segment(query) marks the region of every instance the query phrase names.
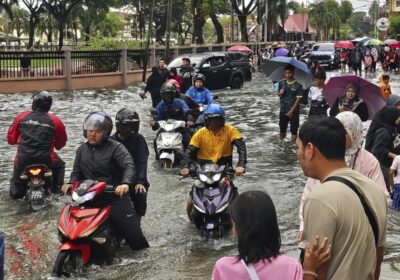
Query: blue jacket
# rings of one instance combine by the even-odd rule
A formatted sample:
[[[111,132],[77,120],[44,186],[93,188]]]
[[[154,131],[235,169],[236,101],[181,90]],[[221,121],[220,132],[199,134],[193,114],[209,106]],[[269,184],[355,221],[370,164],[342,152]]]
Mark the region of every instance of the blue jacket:
[[[187,90],[186,95],[192,98],[197,104],[201,104],[208,105],[212,103],[213,102],[213,98],[211,93],[208,89],[204,87],[201,89],[199,89],[194,86],[192,86]]]
[[[174,98],[172,102],[167,104],[163,101],[160,102],[155,109],[155,112],[154,119],[158,121],[161,120],[173,119],[180,120],[192,120],[192,119],[191,115],[187,114],[189,115],[185,114],[187,113],[189,109],[187,105],[184,101],[180,99]]]

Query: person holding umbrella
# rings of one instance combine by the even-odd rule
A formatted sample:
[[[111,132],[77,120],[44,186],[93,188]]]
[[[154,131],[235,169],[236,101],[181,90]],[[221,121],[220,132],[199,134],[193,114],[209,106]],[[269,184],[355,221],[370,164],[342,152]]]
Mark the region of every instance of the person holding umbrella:
[[[290,122],[290,129],[293,141],[295,141],[297,137],[297,133],[299,126],[299,114],[300,116],[299,104],[302,98],[303,88],[301,84],[297,82],[294,78],[294,73],[295,69],[293,65],[289,64],[284,67],[284,79],[279,82],[277,95],[279,96],[280,100],[280,113],[279,117],[280,137],[282,141],[286,136],[286,131]]]
[[[338,97],[335,102],[330,111],[330,116],[336,116],[339,112],[351,111],[355,113],[360,117],[362,121],[367,121],[369,118],[368,108],[366,104],[363,99],[359,97],[358,92],[359,94],[359,88],[354,84],[351,83],[346,86],[344,93],[342,97]]]

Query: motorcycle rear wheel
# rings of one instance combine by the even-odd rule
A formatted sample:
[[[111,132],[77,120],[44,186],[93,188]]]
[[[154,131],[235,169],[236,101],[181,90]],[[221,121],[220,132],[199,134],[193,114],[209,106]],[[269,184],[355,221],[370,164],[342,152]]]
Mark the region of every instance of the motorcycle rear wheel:
[[[76,251],[60,251],[56,259],[53,269],[53,276],[59,277],[66,276],[68,279],[71,275],[71,274],[75,275],[83,272],[83,269],[79,253]]]

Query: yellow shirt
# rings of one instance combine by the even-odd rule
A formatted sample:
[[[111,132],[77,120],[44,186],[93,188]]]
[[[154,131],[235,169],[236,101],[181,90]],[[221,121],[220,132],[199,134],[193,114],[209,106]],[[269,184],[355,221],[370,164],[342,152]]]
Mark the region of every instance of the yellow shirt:
[[[205,160],[210,160],[214,163],[217,163],[219,159],[225,157],[232,156],[233,150],[233,141],[243,138],[240,133],[234,126],[227,124],[216,134],[213,133],[205,127],[196,132],[193,136],[191,140],[190,145],[199,148],[198,154],[197,155],[198,159]]]

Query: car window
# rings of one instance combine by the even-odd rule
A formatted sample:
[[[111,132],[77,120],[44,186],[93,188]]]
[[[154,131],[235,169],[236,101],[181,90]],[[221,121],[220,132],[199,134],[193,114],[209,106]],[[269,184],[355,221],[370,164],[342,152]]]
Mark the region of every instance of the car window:
[[[182,66],[182,58],[184,57],[179,57],[175,59],[168,65],[168,68],[174,67],[179,68],[183,67]],[[200,63],[203,57],[201,56],[192,56],[194,57],[189,57],[191,62],[191,65],[194,69]]]
[[[225,64],[225,57],[219,56],[218,57],[214,57],[213,63],[215,63],[211,65],[215,67],[217,66],[220,66],[224,64]]]
[[[332,51],[336,50],[334,48],[334,44],[316,44],[318,45],[314,45],[312,49],[314,51]]]

